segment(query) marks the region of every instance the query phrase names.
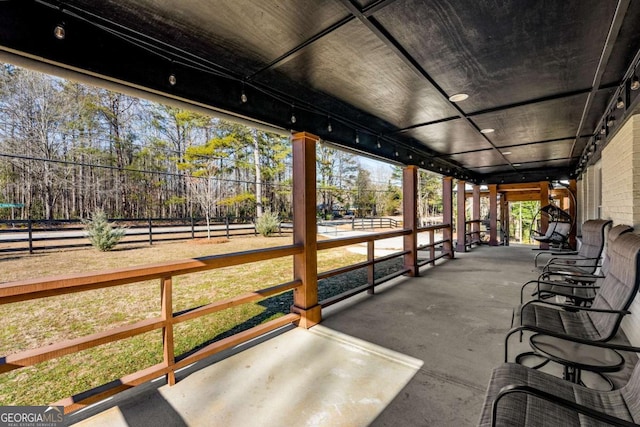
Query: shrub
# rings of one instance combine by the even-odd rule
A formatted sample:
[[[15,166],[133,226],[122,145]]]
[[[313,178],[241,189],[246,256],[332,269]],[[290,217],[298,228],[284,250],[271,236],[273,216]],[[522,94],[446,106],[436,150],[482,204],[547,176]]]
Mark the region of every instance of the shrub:
[[[103,210],[99,209],[92,214],[92,218],[84,222],[86,235],[89,239],[92,245],[101,251],[108,251],[114,248],[119,241],[125,236],[125,228],[114,228],[113,225],[108,222],[107,217]]]
[[[278,215],[268,210],[263,213],[263,214],[256,222],[256,231],[262,235],[267,237],[273,234],[279,230],[279,226],[280,222]]]

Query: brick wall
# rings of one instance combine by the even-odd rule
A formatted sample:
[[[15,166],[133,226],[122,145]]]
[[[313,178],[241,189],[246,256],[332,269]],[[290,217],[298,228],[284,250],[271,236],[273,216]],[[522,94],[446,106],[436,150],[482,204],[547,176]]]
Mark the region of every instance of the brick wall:
[[[634,115],[607,145],[602,152],[601,166],[602,178],[602,217],[613,220],[614,224],[628,224],[634,226],[636,233],[640,232],[640,115]],[[630,309],[633,314],[625,318],[622,324],[622,328],[633,345],[640,345],[640,298],[636,298]]]

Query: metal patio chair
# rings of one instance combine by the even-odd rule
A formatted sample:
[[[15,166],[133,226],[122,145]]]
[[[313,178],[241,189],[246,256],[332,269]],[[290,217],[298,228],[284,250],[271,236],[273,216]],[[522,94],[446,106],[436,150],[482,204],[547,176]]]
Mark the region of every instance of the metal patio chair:
[[[518,332],[521,338],[524,331],[541,333],[569,340],[592,342],[602,342],[610,340],[617,332],[624,315],[629,314],[628,309],[637,293],[640,282],[640,236],[632,233],[624,233],[609,245],[609,272],[599,283],[600,288],[595,297],[591,307],[577,307],[537,300],[530,301],[515,309],[512,327],[505,337],[505,362],[508,362],[509,337]]]
[[[585,221],[582,226],[582,244],[579,250],[575,253],[566,254],[556,253],[551,253],[555,255],[542,267],[542,273],[550,274],[559,271],[565,271],[581,273],[593,274],[598,266],[605,243],[605,229],[612,224],[612,220],[606,220],[598,219]],[[534,261],[537,268],[538,254]]]
[[[609,256],[605,250],[602,265],[599,270],[592,274],[567,271],[567,272],[548,273],[545,277],[558,276],[560,280],[545,280],[540,277],[538,279],[527,282],[521,287],[521,294],[520,303],[524,303],[524,295],[525,289],[535,284],[535,290],[532,295],[538,299],[542,300],[557,296],[563,296],[574,305],[590,305],[594,298],[601,282],[607,274],[609,269]],[[627,225],[620,224],[611,228],[607,234],[607,245],[611,245],[617,238],[625,233],[632,232],[634,228]]]
[[[596,426],[604,425],[627,426],[638,426],[640,422],[640,360],[636,365],[626,385],[616,390],[607,391],[593,390],[540,371],[514,363],[506,363],[493,370],[486,393],[482,412],[478,427],[499,426],[515,427],[520,426],[534,427],[553,426]],[[623,351],[640,352],[640,348],[606,343],[599,343],[594,345]]]

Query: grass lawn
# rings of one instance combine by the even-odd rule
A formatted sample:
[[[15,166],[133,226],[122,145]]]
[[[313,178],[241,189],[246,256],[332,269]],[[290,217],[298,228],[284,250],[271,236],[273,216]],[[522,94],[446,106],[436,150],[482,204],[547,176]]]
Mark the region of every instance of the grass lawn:
[[[105,330],[160,315],[160,286],[157,280],[0,306],[0,357],[21,351]],[[44,405],[92,388],[162,361],[162,338],[159,330],[0,375],[0,405]],[[97,271],[269,247],[291,244],[291,236],[281,237],[240,237],[229,240],[217,239],[158,244],[153,246],[123,246],[105,253],[90,249],[73,250],[30,255],[0,255],[0,282],[80,272]],[[285,258],[174,277],[173,294],[173,308],[175,312],[289,281],[292,277],[292,258]],[[177,325],[175,329],[176,355],[184,354],[208,343],[288,313],[292,300],[292,291],[257,302],[226,310]],[[367,282],[364,270],[320,281],[319,291],[321,299]],[[318,253],[318,272],[363,261],[365,257],[341,248]]]

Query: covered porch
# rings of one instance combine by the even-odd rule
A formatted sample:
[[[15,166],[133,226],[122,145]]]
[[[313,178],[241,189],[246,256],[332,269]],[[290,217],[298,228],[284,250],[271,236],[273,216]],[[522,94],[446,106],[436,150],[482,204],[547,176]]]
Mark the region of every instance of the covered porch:
[[[377,288],[374,295],[363,293],[323,310],[323,323],[309,329],[286,327],[258,340],[238,346],[176,373],[178,383],[170,388],[161,379],[127,391],[107,401],[69,415],[67,421],[89,426],[148,426],[164,424],[179,425],[369,425],[476,425],[491,369],[502,362],[504,355],[504,337],[510,326],[512,311],[519,301],[520,284],[534,276],[532,246],[513,245],[508,247],[482,247],[457,255],[455,259],[438,261],[437,267],[424,267],[420,277],[399,277]]]

